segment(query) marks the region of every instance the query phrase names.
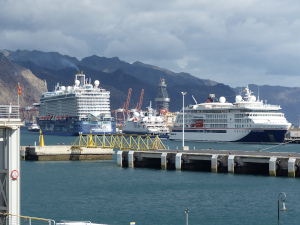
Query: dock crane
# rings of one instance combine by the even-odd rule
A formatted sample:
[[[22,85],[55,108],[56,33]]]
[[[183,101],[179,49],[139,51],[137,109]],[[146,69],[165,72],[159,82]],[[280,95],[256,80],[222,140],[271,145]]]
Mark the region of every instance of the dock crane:
[[[138,113],[141,109],[142,107],[143,98],[144,94],[144,89],[141,90],[140,100],[137,104],[136,109]]]
[[[127,99],[127,100],[124,104],[123,110],[124,109],[123,113],[124,121],[124,123],[129,115],[129,111],[128,110],[131,96],[132,88],[129,88]]]

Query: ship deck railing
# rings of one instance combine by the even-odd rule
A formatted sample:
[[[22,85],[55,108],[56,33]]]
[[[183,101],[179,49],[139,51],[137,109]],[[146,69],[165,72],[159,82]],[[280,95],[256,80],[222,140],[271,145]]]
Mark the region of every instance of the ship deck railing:
[[[100,135],[84,134],[80,134],[76,140],[72,144],[72,148],[79,148],[83,147],[90,148],[110,148],[124,150],[163,150],[168,149],[168,146],[164,145],[159,136],[151,135],[134,135],[118,134]]]

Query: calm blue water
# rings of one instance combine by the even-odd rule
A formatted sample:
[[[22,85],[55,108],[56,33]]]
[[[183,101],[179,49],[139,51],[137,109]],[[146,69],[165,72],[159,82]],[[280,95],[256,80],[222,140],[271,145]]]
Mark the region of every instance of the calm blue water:
[[[184,225],[186,221],[184,209],[189,208],[189,224],[209,224],[213,225],[226,224],[277,224],[277,201],[279,192],[285,192],[287,196],[286,200],[287,214],[280,213],[280,224],[299,224],[300,216],[300,193],[299,189],[300,179],[262,176],[222,174],[201,172],[169,171],[152,169],[128,168],[118,168],[115,155],[112,161],[77,161],[55,162],[41,162],[21,161],[21,211],[22,215],[32,216],[53,219],[57,222],[61,220],[86,220],[99,223],[116,224],[129,224],[134,221],[138,224],[148,225],[153,224],[176,225]],[[300,152],[300,145],[263,145],[211,143],[186,143],[191,149],[196,148],[231,149],[252,151],[269,148],[263,151],[277,151]],[[70,144],[76,137],[44,136],[45,144],[52,145],[58,143]],[[21,145],[32,145],[39,140],[39,135],[21,130]],[[164,141],[172,148],[181,148],[182,142]]]

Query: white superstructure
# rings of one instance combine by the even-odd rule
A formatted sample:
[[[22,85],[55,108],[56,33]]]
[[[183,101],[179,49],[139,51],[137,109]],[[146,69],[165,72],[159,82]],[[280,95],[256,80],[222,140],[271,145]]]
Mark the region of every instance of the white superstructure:
[[[99,88],[100,82],[97,80],[92,84],[90,79],[86,79],[84,74],[79,70],[75,76],[74,85],[65,87],[58,84],[53,92],[47,92],[43,93],[40,102],[40,108],[38,122],[43,132],[50,132],[53,134],[65,134],[70,133],[71,135],[75,135],[79,133],[89,133],[91,132],[95,134],[110,133],[115,133],[115,123],[111,117],[110,106],[110,92],[100,87]]]
[[[204,103],[192,105],[184,109],[185,114],[184,131],[186,141],[202,141],[225,142],[283,142],[284,140],[285,134],[291,125],[285,118],[283,113],[279,112],[280,106],[276,105],[264,104],[263,101],[257,100],[247,86],[245,89],[245,95],[244,99],[241,95],[237,95],[235,104],[227,103],[225,97],[221,97],[217,102],[213,95]],[[183,122],[183,118],[182,113],[178,113],[177,117],[170,135],[170,140],[182,140]]]
[[[149,106],[147,111],[145,112],[142,111],[138,112],[134,112],[132,117],[128,119],[127,120],[124,125],[123,129],[123,133],[128,134],[143,134],[158,135],[162,138],[167,138],[169,134],[169,129],[166,124],[165,117],[161,115],[156,115],[156,110],[153,109],[150,101],[150,106]]]
[[[84,74],[80,72],[75,75],[75,82],[74,86],[60,86],[58,83],[54,92],[46,92],[42,94],[41,101],[39,116],[41,117],[49,115],[66,116],[78,116],[79,120],[86,119],[88,118],[90,114],[96,116],[100,115],[110,117],[110,92],[103,89],[99,87],[100,82],[97,79],[92,86],[90,80],[86,79]]]

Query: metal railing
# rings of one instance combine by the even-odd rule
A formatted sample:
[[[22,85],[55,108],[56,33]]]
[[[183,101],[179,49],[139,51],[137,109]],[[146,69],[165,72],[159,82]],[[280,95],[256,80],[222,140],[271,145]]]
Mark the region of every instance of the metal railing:
[[[11,105],[0,105],[0,120],[13,120],[17,119],[15,120],[20,120],[20,108],[19,106]]]
[[[167,145],[166,147],[158,136],[142,135],[121,135],[117,134],[113,135],[88,135],[80,134],[76,140],[72,144],[73,149],[82,147],[91,148],[113,148],[123,150],[158,150],[158,149],[162,150],[167,149]]]
[[[0,214],[1,222],[0,220],[1,224],[10,225],[55,225],[55,221],[50,219],[39,218],[35,217],[23,216],[10,214],[3,212],[5,213]]]

